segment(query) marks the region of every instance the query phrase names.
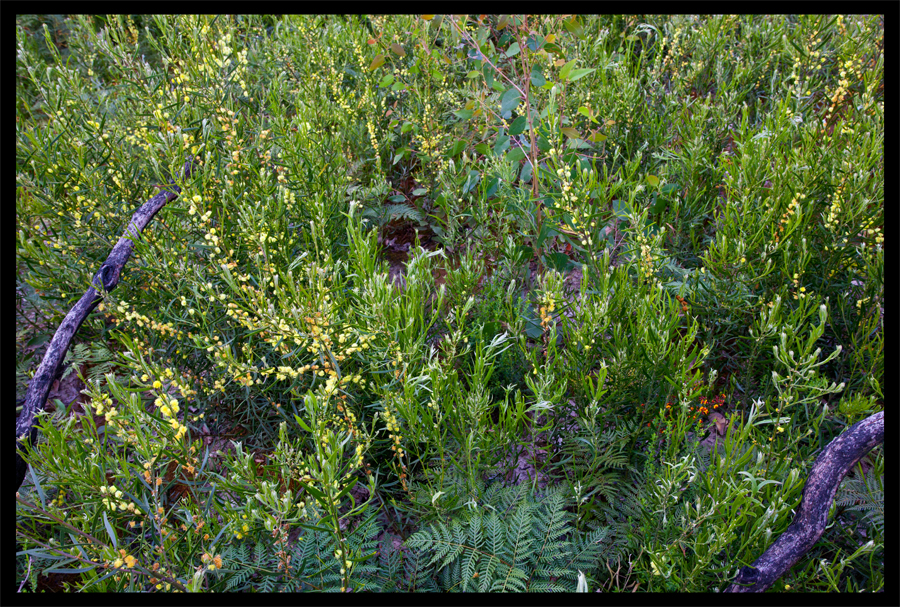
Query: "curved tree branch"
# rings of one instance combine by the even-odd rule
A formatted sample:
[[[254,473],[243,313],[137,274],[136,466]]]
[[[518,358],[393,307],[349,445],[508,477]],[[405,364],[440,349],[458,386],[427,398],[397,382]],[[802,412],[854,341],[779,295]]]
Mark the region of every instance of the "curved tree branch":
[[[92,279],[92,285],[67,314],[50,342],[42,361],[29,384],[23,408],[17,419],[16,430],[17,442],[16,465],[16,491],[20,488],[27,470],[27,465],[21,456],[25,441],[33,446],[38,432],[34,422],[37,412],[43,410],[51,385],[59,370],[74,336],[84,321],[102,299],[101,293],[109,293],[117,286],[122,271],[134,248],[134,241],[157,213],[168,203],[177,198],[181,190],[176,184],[170,184],[138,209],[132,217],[126,230]],[[190,176],[194,160],[189,158],[183,166],[182,181]]]
[[[724,592],[763,592],[794,565],[818,540],[825,530],[829,511],[841,481],[850,469],[873,448],[883,442],[884,434],[883,410],[855,424],[827,445],[814,463],[803,491],[801,503],[793,521],[786,531],[749,567],[742,567],[732,584],[726,588]]]

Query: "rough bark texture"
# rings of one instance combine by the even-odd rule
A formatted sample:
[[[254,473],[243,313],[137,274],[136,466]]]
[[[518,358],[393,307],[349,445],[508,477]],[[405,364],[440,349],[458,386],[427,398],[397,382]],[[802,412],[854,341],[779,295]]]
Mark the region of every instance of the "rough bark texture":
[[[109,293],[117,286],[121,273],[134,248],[134,241],[157,213],[168,203],[177,198],[181,191],[177,185],[169,184],[135,212],[126,230],[92,279],[92,285],[67,314],[51,341],[40,365],[29,383],[23,408],[17,419],[16,430],[17,442],[16,465],[16,491],[20,488],[27,471],[27,465],[20,455],[26,441],[33,446],[37,435],[37,428],[34,423],[37,413],[44,408],[53,380],[57,375],[74,336],[84,321],[102,299],[101,291]],[[183,180],[190,176],[193,161],[188,159],[183,168]]]
[[[841,481],[850,469],[873,448],[884,441],[884,412],[879,412],[855,424],[825,447],[813,466],[803,491],[801,503],[793,521],[786,531],[749,567],[742,567],[733,583],[724,592],[763,592],[795,564],[820,538],[826,527],[828,514]]]

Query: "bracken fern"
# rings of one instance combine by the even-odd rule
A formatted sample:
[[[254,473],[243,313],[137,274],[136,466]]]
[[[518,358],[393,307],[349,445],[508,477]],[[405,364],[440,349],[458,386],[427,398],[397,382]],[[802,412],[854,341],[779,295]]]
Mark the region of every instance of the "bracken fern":
[[[573,526],[574,515],[564,509],[567,504],[566,491],[559,488],[546,490],[543,496],[528,494],[526,486],[506,487],[496,484],[485,491],[482,504],[473,501],[448,523],[440,522],[420,530],[407,540],[406,546],[419,554],[431,554],[426,566],[434,567],[436,580],[442,590],[509,591],[575,591],[578,570],[586,572],[595,570],[608,548],[609,529],[602,528],[580,535]]]

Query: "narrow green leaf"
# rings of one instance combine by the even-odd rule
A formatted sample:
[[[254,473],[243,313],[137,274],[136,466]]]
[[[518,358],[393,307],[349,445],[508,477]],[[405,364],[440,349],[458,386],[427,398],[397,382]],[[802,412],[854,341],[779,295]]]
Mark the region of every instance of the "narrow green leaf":
[[[312,433],[312,431],[310,427],[297,415],[295,415],[295,420],[298,424],[303,429],[307,432]]]
[[[36,347],[41,345],[45,343],[52,338],[52,334],[47,333],[45,334],[37,335],[27,342],[27,347]]]
[[[102,516],[105,528],[107,533],[110,538],[113,548],[118,549],[117,540],[116,535],[109,522],[107,517],[107,513],[104,511]]]

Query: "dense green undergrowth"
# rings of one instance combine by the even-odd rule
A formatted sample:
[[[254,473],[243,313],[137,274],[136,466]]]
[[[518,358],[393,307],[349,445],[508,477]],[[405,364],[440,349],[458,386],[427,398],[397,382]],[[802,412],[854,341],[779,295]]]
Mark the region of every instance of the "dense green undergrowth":
[[[17,16],[17,389],[21,398],[48,340],[143,202],[173,180],[183,189],[140,236],[119,285],[80,329],[67,374],[85,381],[83,393],[68,402],[51,398],[17,503],[18,583],[24,591],[502,590],[719,591],[786,530],[817,452],[851,424],[883,408],[884,20],[877,16],[428,16],[283,16]],[[878,446],[846,480],[823,538],[773,588],[780,591],[876,591],[884,587],[883,452]],[[196,163],[189,179],[179,173],[187,157]]]

